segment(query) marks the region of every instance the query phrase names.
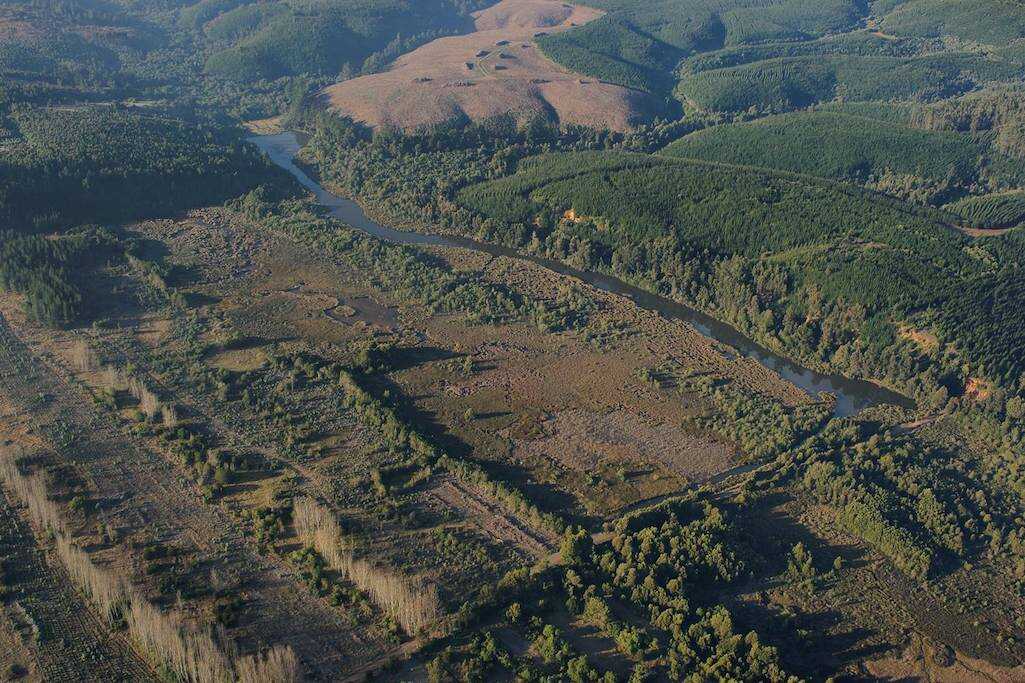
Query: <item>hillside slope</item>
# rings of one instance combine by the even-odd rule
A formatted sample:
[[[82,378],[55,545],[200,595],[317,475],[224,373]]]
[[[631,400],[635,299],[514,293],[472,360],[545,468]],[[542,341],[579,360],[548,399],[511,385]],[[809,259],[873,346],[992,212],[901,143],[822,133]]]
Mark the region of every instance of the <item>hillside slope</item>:
[[[522,120],[537,116],[557,119],[560,123],[575,123],[620,130],[631,128],[656,110],[657,101],[647,93],[586,78],[556,65],[540,53],[533,43],[536,34],[563,31],[599,18],[599,11],[550,0],[505,0],[474,15],[476,31],[467,35],[440,38],[399,58],[388,71],[352,79],[332,86],[325,91],[331,109],[364,123],[408,130],[453,119],[478,120],[510,112]]]

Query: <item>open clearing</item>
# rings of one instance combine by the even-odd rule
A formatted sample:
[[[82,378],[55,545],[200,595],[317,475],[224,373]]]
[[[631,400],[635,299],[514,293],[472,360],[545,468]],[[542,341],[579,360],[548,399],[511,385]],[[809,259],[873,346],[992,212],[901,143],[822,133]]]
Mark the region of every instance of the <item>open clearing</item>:
[[[260,646],[268,640],[291,644],[306,666],[319,675],[329,675],[359,664],[379,653],[382,643],[369,640],[366,628],[357,632],[340,612],[313,598],[291,580],[292,570],[277,559],[258,556],[252,542],[222,508],[206,504],[184,478],[156,452],[154,445],[130,438],[114,416],[99,409],[81,383],[57,358],[70,344],[69,335],[49,335],[24,319],[20,311],[5,298],[0,323],[0,392],[10,401],[4,415],[2,437],[30,451],[51,453],[52,460],[83,483],[82,492],[101,509],[108,524],[117,530],[118,538],[144,543],[154,538],[165,546],[178,548],[192,567],[214,567],[237,580],[244,589],[245,626],[234,629],[231,635],[243,646]],[[115,545],[93,554],[128,576],[138,575],[137,561]],[[67,434],[65,445],[54,442]]]
[[[399,58],[386,72],[352,79],[329,87],[324,92],[332,109],[369,125],[393,127],[408,130],[461,117],[478,120],[511,112],[520,120],[536,115],[555,116],[561,124],[575,123],[620,130],[632,128],[644,119],[656,104],[648,94],[582,76],[562,68],[542,55],[532,41],[536,33],[563,31],[602,16],[598,10],[551,0],[505,0],[474,15],[476,31],[467,35],[439,38]]]
[[[94,679],[115,680],[120,679],[151,680],[152,676],[147,666],[135,656],[121,639],[110,634],[92,614],[58,563],[47,560],[28,525],[18,514],[10,499],[0,489],[0,555],[11,573],[9,592],[0,604],[0,613],[13,628],[0,630],[0,661],[6,674],[23,670],[26,680],[66,681]],[[32,656],[38,661],[38,670],[34,670]]]

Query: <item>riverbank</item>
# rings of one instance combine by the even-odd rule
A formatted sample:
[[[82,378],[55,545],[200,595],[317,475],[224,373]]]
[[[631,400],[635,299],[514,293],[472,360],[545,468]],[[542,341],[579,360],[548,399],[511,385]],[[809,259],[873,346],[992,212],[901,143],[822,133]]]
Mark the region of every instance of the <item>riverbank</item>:
[[[549,259],[523,254],[504,246],[479,242],[462,237],[404,231],[391,228],[371,219],[357,203],[329,192],[296,164],[294,158],[301,145],[295,133],[285,132],[280,134],[252,136],[249,140],[266,153],[273,162],[294,176],[302,185],[313,193],[318,203],[328,208],[333,216],[353,227],[385,241],[402,244],[459,248],[531,262],[561,275],[574,278],[604,291],[628,297],[637,305],[673,320],[682,320],[704,335],[730,347],[740,356],[752,359],[814,397],[826,394],[835,397],[835,411],[838,416],[849,416],[878,404],[893,404],[908,408],[914,405],[911,399],[871,382],[820,372],[804,367],[785,357],[769,350],[742,334],[734,328],[699,311],[602,273],[578,270]]]

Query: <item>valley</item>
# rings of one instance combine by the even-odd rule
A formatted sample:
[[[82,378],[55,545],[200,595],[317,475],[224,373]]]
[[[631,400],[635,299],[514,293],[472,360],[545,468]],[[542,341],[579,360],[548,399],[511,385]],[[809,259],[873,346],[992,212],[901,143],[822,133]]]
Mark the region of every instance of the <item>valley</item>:
[[[167,683],[295,683],[299,681],[735,682],[1025,680],[1025,231],[1025,13],[1006,0],[587,0],[116,0],[10,0],[0,6],[0,679],[15,681],[161,681]]]

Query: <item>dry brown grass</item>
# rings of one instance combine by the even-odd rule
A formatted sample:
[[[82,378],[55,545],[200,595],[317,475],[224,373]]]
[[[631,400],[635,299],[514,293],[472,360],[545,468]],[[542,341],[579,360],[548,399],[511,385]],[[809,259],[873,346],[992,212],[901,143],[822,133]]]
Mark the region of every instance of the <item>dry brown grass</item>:
[[[98,365],[96,355],[85,340],[78,340],[72,346],[70,353],[71,359],[74,366],[79,372],[92,372]]]
[[[143,381],[130,375],[126,370],[113,366],[104,366],[102,370],[102,382],[105,388],[111,392],[126,391],[138,401],[139,409],[151,420],[160,417],[165,426],[172,427],[176,425],[178,420],[175,408],[164,404],[154,392],[149,389]]]
[[[290,683],[301,680],[302,676],[299,661],[291,648],[277,646],[262,654],[257,654],[241,658],[236,663],[236,678],[239,683]]]
[[[149,390],[142,381],[132,377],[127,378],[127,388],[129,392],[139,403],[140,410],[150,419],[155,418],[160,412],[161,404],[156,394]]]
[[[73,366],[80,372],[92,372],[100,369],[100,384],[113,394],[119,391],[126,391],[138,401],[140,410],[151,420],[160,417],[165,426],[172,427],[177,424],[177,414],[173,406],[164,405],[156,394],[148,388],[142,380],[131,376],[127,370],[111,365],[101,366],[94,352],[85,340],[78,340],[73,344],[69,354]]]
[[[167,428],[172,428],[177,426],[179,420],[176,408],[173,406],[164,405],[161,409],[162,424]]]
[[[599,11],[554,0],[504,0],[474,15],[476,32],[437,39],[397,59],[388,71],[352,79],[329,87],[325,92],[331,108],[371,125],[413,129],[464,115],[476,120],[508,113],[522,119],[554,112],[560,121],[623,130],[634,127],[654,109],[653,97],[641,92],[587,78],[567,70],[546,58],[533,43],[533,33],[562,31],[602,16]],[[507,40],[505,47],[495,45]]]
[[[384,612],[398,622],[407,633],[417,634],[441,616],[441,608],[435,587],[417,582],[355,556],[351,544],[345,537],[340,526],[332,513],[311,498],[303,497],[294,500],[293,519],[297,534],[304,543],[313,548],[323,557],[328,566],[339,571],[361,590],[365,591]]]
[[[120,390],[125,386],[125,381],[120,370],[114,366],[104,366],[102,373],[102,379],[104,387],[111,392],[115,392]]]

